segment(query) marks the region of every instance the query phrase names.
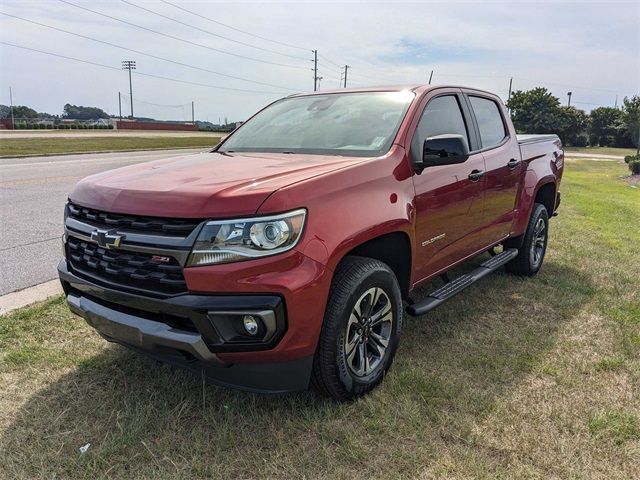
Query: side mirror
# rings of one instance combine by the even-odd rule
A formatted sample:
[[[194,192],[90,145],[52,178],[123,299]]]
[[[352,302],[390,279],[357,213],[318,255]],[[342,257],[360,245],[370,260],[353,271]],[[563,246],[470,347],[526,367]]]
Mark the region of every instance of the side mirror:
[[[433,166],[456,164],[465,162],[469,156],[469,149],[467,141],[462,135],[452,134],[447,134],[427,138],[424,142],[422,160],[415,165],[420,171],[425,168]]]

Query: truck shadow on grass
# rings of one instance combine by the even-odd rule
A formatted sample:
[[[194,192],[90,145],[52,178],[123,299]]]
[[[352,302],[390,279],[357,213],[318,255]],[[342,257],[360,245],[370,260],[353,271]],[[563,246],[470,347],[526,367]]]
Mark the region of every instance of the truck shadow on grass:
[[[138,475],[166,477],[176,475],[236,477],[301,476],[343,475],[350,476],[414,473],[419,465],[455,443],[473,445],[472,427],[491,413],[506,389],[532,373],[555,375],[545,355],[555,344],[557,331],[576,315],[595,292],[588,278],[573,266],[548,261],[535,279],[523,279],[496,273],[423,318],[406,318],[396,362],[381,386],[370,396],[350,404],[337,404],[308,392],[281,396],[260,396],[203,384],[196,375],[143,358],[116,345],[78,364],[77,368],[36,393],[20,411],[0,443],[9,472],[19,472],[27,477],[47,473],[77,478],[105,474],[118,477],[134,470]],[[77,448],[91,442],[89,452],[80,456]],[[425,296],[432,289],[426,286],[417,292],[416,299]]]

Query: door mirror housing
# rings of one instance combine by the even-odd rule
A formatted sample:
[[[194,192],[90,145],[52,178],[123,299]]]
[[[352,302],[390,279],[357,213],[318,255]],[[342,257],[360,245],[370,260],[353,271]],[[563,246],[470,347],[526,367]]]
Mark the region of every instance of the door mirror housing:
[[[469,147],[467,141],[462,135],[452,134],[447,134],[430,137],[425,140],[423,145],[422,160],[415,165],[416,169],[420,172],[425,168],[434,166],[464,163],[469,157]]]

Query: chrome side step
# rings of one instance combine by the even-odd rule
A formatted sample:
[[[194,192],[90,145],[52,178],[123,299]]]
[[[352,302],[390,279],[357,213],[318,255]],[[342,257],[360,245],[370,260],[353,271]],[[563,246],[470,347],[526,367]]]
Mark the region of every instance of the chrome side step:
[[[472,284],[486,276],[513,259],[518,255],[518,250],[514,248],[507,249],[484,262],[477,268],[468,274],[458,277],[447,283],[430,294],[424,299],[419,302],[408,305],[406,311],[409,315],[416,316],[422,315],[435,308],[443,303]]]

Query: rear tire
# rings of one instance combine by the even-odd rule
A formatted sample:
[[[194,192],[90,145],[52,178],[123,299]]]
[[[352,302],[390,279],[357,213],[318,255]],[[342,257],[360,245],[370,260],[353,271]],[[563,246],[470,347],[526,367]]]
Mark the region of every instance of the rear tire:
[[[369,392],[379,384],[390,367],[398,345],[402,322],[402,302],[400,290],[396,276],[387,265],[377,260],[356,256],[344,258],[336,270],[330,292],[322,330],[313,364],[312,385],[316,391],[340,401],[352,400]]]
[[[540,203],[535,203],[533,208],[525,234],[521,245],[518,249],[518,256],[505,265],[505,269],[512,274],[523,276],[533,276],[540,270],[545,256],[548,239],[549,221],[548,213],[546,207]]]

